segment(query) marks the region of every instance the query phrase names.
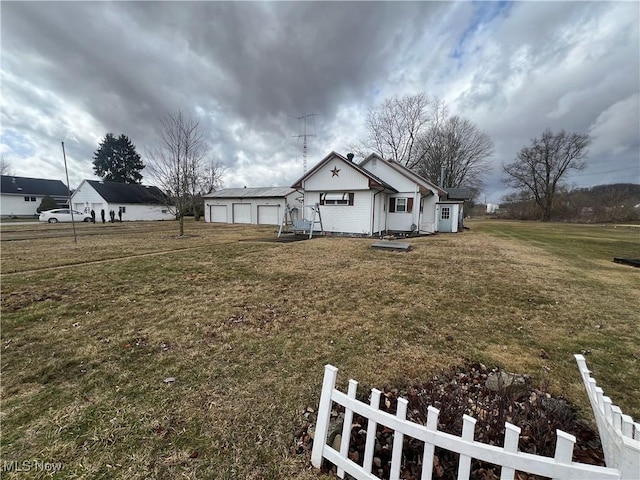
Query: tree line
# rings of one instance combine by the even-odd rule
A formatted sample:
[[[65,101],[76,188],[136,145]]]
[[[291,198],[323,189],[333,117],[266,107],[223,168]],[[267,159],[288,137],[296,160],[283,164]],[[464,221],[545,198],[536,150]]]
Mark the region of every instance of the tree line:
[[[560,188],[556,195],[556,200],[550,216],[554,221],[588,223],[633,222],[640,221],[640,184],[608,184],[582,188]],[[540,213],[535,204],[529,197],[515,193],[506,196],[498,214],[501,218],[527,220],[540,220]]]

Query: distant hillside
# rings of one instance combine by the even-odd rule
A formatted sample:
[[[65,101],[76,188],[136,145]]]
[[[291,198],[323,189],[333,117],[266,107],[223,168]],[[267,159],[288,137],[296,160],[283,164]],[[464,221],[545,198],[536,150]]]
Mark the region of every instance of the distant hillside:
[[[640,221],[640,184],[626,183],[624,184],[608,184],[562,191],[557,194],[554,204],[552,220],[559,221],[589,223],[634,222]],[[503,218],[526,219],[537,219],[538,213],[532,201],[523,199],[522,196],[513,195],[500,206],[499,216]]]

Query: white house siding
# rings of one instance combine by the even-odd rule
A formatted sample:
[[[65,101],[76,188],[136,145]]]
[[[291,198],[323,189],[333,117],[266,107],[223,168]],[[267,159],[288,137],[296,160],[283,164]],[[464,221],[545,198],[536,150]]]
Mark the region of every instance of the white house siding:
[[[328,233],[344,233],[362,235],[367,235],[371,234],[371,190],[357,191],[350,189],[345,189],[344,192],[354,193],[354,200],[353,205],[320,205],[320,212],[324,231]],[[333,190],[311,191],[305,190],[305,206],[309,206],[314,205],[319,202],[320,194],[330,192]],[[305,209],[305,218],[311,219],[309,209]],[[314,230],[320,231],[319,225],[315,225]]]
[[[87,209],[86,213],[90,213],[91,208],[96,212],[96,218],[100,220],[100,210],[105,208],[105,213],[107,220],[109,211],[107,202],[95,191],[91,185],[83,181],[73,194],[72,197],[72,205],[73,209],[84,213],[86,208]]]
[[[419,233],[435,233],[437,229],[436,215],[437,215],[436,209],[439,198],[437,195],[430,195],[428,196],[422,196],[421,200],[422,202],[422,213],[420,218],[419,229]]]
[[[421,193],[416,182],[401,173],[385,162],[374,158],[364,163],[363,167],[395,188],[399,193],[390,195],[387,197],[414,198],[413,209],[411,213],[388,213],[389,200],[387,199],[384,209],[386,220],[386,227],[382,230],[399,231],[411,231],[411,226],[416,225],[420,233],[434,233],[436,229],[436,217],[435,213],[436,203],[439,199],[438,194],[430,195],[426,192]]]
[[[412,225],[418,226],[420,213],[419,210],[419,205],[420,193],[413,191],[415,192],[400,192],[396,194],[388,195],[387,206],[386,204],[387,220],[387,230],[394,231],[400,231],[407,232],[412,231]],[[400,198],[413,199],[413,206],[411,212],[389,212],[389,198]]]
[[[372,205],[373,213],[372,211],[373,234],[379,233],[388,230],[387,223],[386,208],[388,201],[388,195],[381,192],[372,192],[371,193],[373,199],[371,203]]]
[[[337,159],[329,161],[305,181],[303,187],[305,191],[328,192],[339,192],[337,191],[352,192],[358,190],[369,190],[369,179],[359,171],[352,167],[347,162]],[[336,175],[331,171],[335,169],[339,170]]]
[[[36,211],[40,204],[44,196],[3,194],[0,197],[0,215],[5,216],[27,216],[31,215],[36,216],[38,215]],[[25,197],[29,197],[29,201],[25,201]],[[31,201],[32,197],[36,200]]]
[[[122,216],[122,221],[134,221],[157,220],[172,220],[176,218],[175,215],[170,212],[166,206],[158,205],[123,204],[109,204],[106,213],[108,219],[109,211],[112,210],[116,213],[116,219],[118,219],[118,212],[120,207],[124,207],[125,211]],[[96,210],[96,218],[99,218],[99,214]]]

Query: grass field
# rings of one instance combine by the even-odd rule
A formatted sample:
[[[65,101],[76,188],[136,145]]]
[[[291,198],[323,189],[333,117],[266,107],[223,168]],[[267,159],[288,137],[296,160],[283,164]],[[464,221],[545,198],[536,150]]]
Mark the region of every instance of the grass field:
[[[177,238],[175,222],[78,225],[78,244],[74,244],[66,225],[2,225],[1,407],[1,462],[37,460],[64,464],[56,478],[123,478],[319,479],[305,456],[290,455],[293,436],[306,406],[317,408],[324,364],[337,365],[342,388],[350,377],[359,380],[363,394],[368,387],[404,386],[467,358],[550,382],[553,392],[566,394],[586,418],[592,418],[573,354],[584,352],[595,379],[626,413],[640,418],[640,326],[640,269],[612,263],[613,256],[640,258],[640,236],[636,230],[558,224],[476,221],[464,233],[411,239],[413,249],[407,253],[371,250],[372,239],[321,238],[284,245],[256,240],[275,236],[274,228],[188,223],[186,238]],[[22,478],[21,474],[4,472],[3,478]]]

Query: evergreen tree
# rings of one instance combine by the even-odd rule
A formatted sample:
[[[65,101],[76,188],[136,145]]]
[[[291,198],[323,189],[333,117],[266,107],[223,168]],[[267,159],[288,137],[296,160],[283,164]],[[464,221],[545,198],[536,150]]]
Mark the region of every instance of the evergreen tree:
[[[46,211],[58,208],[58,206],[56,202],[51,196],[47,195],[42,199],[42,200],[39,206],[36,210],[37,214],[43,211]]]
[[[145,167],[133,144],[127,136],[122,134],[117,138],[111,133],[107,133],[94,154],[94,173],[105,180],[131,184],[137,184],[141,183],[142,177],[140,171]]]

